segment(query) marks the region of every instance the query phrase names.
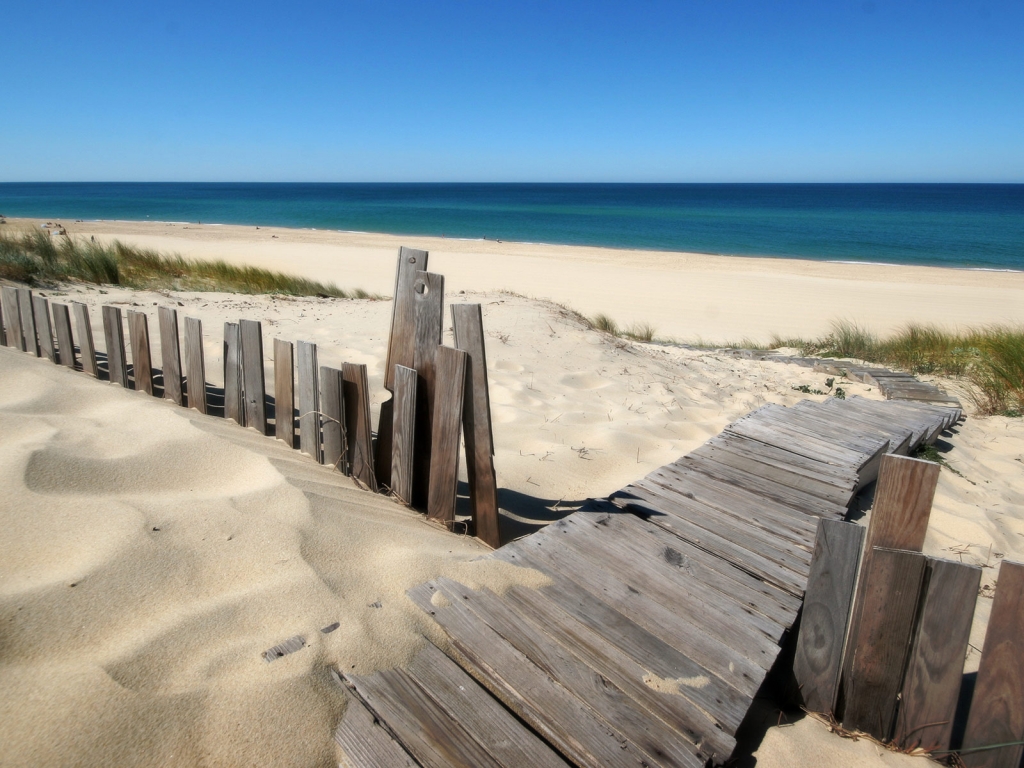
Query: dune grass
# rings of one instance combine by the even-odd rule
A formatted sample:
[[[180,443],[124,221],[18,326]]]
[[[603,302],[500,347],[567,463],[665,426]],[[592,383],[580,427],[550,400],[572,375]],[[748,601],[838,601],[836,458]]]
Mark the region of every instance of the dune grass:
[[[212,261],[184,258],[178,255],[164,255],[152,250],[138,248],[116,241],[109,244],[64,236],[54,236],[45,231],[37,230],[19,233],[0,232],[0,277],[32,285],[60,281],[75,281],[122,286],[135,289],[166,289],[188,291],[215,291],[251,294],[277,294],[342,298],[379,299],[384,298],[361,290],[346,291],[331,283],[324,283],[255,267],[231,265],[221,260]]]

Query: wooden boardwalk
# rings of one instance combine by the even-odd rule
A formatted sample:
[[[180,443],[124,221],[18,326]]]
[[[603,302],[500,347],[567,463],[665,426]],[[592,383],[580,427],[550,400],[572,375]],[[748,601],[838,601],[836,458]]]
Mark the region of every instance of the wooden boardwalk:
[[[725,761],[734,750],[736,733],[798,614],[807,582],[818,519],[842,519],[855,492],[875,477],[883,454],[909,452],[961,418],[959,408],[855,398],[785,407],[768,405],[741,419],[690,454],[566,518],[487,556],[543,571],[551,583],[538,589],[515,587],[500,595],[441,578],[412,589],[409,596],[436,620],[450,641],[449,656],[429,645],[408,669],[339,677],[352,696],[336,738],[354,765],[462,765],[697,766]]]

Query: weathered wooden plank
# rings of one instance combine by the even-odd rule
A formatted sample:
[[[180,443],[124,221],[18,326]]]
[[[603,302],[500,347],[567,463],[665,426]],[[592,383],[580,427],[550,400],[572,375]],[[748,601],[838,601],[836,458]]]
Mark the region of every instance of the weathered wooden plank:
[[[1004,560],[1000,566],[995,595],[990,614],[975,688],[964,735],[961,757],[967,768],[1017,768],[1022,758],[1024,735],[1024,565]],[[992,749],[979,749],[1001,744],[1011,745]]]
[[[334,740],[345,754],[347,761],[341,763],[354,768],[418,768],[419,764],[412,759],[384,727],[369,711],[363,703],[354,695],[349,695],[346,709],[334,734]]]
[[[374,471],[373,461],[372,430],[370,416],[370,399],[367,368],[366,364],[354,364],[345,362],[343,368],[346,440],[348,448],[348,461],[350,468],[350,474],[361,482],[375,493],[378,487]]]
[[[6,332],[6,346],[26,351],[25,339],[21,321],[20,298],[17,288],[9,286],[2,286],[2,302],[3,322]]]
[[[431,458],[427,514],[428,518],[443,522],[450,527],[454,520],[457,494],[460,436],[468,354],[462,351],[446,347],[438,347],[435,360],[436,372],[434,410],[432,422]]]
[[[321,463],[335,468],[348,475],[348,451],[345,421],[344,383],[342,370],[321,366],[319,370],[319,387],[320,419],[322,435]]]
[[[855,470],[849,467],[833,465],[803,456],[781,447],[756,440],[745,438],[729,432],[724,432],[711,439],[708,443],[777,467],[781,467],[804,476],[839,485],[852,490],[856,487],[858,480]]]
[[[134,378],[134,388],[151,396],[154,394],[152,368],[152,362],[148,330],[148,319],[146,313],[129,310],[127,316],[130,343],[132,351],[132,363]]]
[[[482,313],[480,304],[453,304],[452,310],[455,347],[467,353],[467,380],[463,413],[463,432],[466,450],[469,493],[475,535],[494,549],[500,546],[499,512],[496,479],[493,458],[494,453]]]
[[[40,356],[45,357],[51,362],[57,363],[55,352],[53,333],[49,309],[49,303],[46,298],[39,296],[32,296],[32,310],[39,346]]]
[[[275,409],[275,437],[285,442],[288,447],[294,447],[295,428],[294,419],[294,348],[292,343],[275,338],[274,343],[274,387]]]
[[[75,319],[75,325],[78,337],[83,371],[95,377],[99,377],[99,373],[88,305],[75,301],[72,305]]]
[[[31,290],[24,288],[17,288],[19,299],[18,305],[20,313],[21,324],[24,336],[24,350],[38,357],[42,355],[38,341],[34,309],[33,294]]]
[[[321,460],[321,434],[320,430],[319,375],[317,348],[313,343],[298,341],[296,350],[297,354],[297,377],[299,400],[300,451],[319,461]]]
[[[413,369],[403,366],[398,366],[395,373],[393,410],[391,476],[391,491],[399,499],[407,504],[412,502],[413,453],[416,421],[417,372]]]
[[[58,360],[61,365],[74,369],[76,364],[76,359],[69,307],[65,304],[55,302],[52,306],[54,324],[58,346]]]
[[[266,400],[263,344],[261,322],[242,319],[239,324],[243,383],[243,394],[246,426],[254,428],[263,435],[267,435]]]
[[[418,373],[416,406],[417,414],[415,433],[413,488],[413,504],[419,508],[427,508],[431,470],[431,453],[433,430],[435,378],[435,357],[442,340],[444,278],[440,275],[418,271],[414,287],[415,323],[415,337],[413,367]]]
[[[7,346],[7,332],[6,323],[7,319],[4,310],[4,305],[6,302],[1,292],[0,294],[0,345]]]
[[[201,413],[207,413],[205,361],[202,326],[201,319],[186,317],[184,331],[186,362],[186,378],[188,402],[188,407],[197,409]]]
[[[416,307],[415,300],[415,286],[419,272],[426,272],[428,268],[428,252],[411,248],[401,247],[398,256],[390,333],[385,368],[385,388],[394,391],[394,367],[398,365],[408,368],[415,368]]]
[[[843,726],[864,731],[884,741],[889,738],[894,722],[895,710],[908,654],[924,574],[925,558],[920,553],[876,548],[863,564],[860,581],[863,586],[860,620],[848,643],[847,656],[851,658],[850,673],[845,679],[845,709],[843,715]]]
[[[158,317],[161,345],[163,397],[170,400],[180,406],[184,406],[182,371],[179,341],[179,332],[178,319],[176,310],[170,307],[160,306],[158,310]]]
[[[926,572],[926,584],[919,611],[918,625],[903,684],[894,740],[907,749],[920,747],[929,751],[944,750],[949,748],[981,576],[981,568],[947,560],[929,559]]]
[[[243,387],[244,381],[242,370],[242,356],[240,328],[237,323],[225,322],[224,327],[223,355],[224,373],[224,417],[233,420],[242,427],[246,425]]]
[[[865,529],[855,524],[823,519],[819,523],[818,534],[809,574],[797,641],[793,670],[801,706],[810,711],[831,714],[834,710],[845,641],[859,561],[863,546]]]
[[[103,323],[107,360],[108,377],[111,382],[127,388],[129,384],[127,370],[121,310],[117,307],[103,306],[101,311]]]

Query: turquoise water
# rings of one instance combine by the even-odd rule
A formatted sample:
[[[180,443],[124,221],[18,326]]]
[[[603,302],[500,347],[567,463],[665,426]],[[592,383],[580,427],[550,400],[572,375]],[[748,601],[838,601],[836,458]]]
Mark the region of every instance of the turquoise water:
[[[154,220],[293,227],[664,250],[691,251],[720,254],[1024,270],[1024,185],[916,184],[292,184],[263,183],[1,183],[0,214],[61,219]]]

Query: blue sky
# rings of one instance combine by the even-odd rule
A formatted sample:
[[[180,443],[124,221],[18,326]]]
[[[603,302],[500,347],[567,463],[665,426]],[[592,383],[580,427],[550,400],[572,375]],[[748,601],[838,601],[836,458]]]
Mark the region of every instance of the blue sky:
[[[332,2],[34,2],[1,2],[3,95],[0,110],[0,181],[61,180],[471,181],[1024,181],[1024,2],[816,0],[812,2],[673,1],[457,2],[438,0]]]

